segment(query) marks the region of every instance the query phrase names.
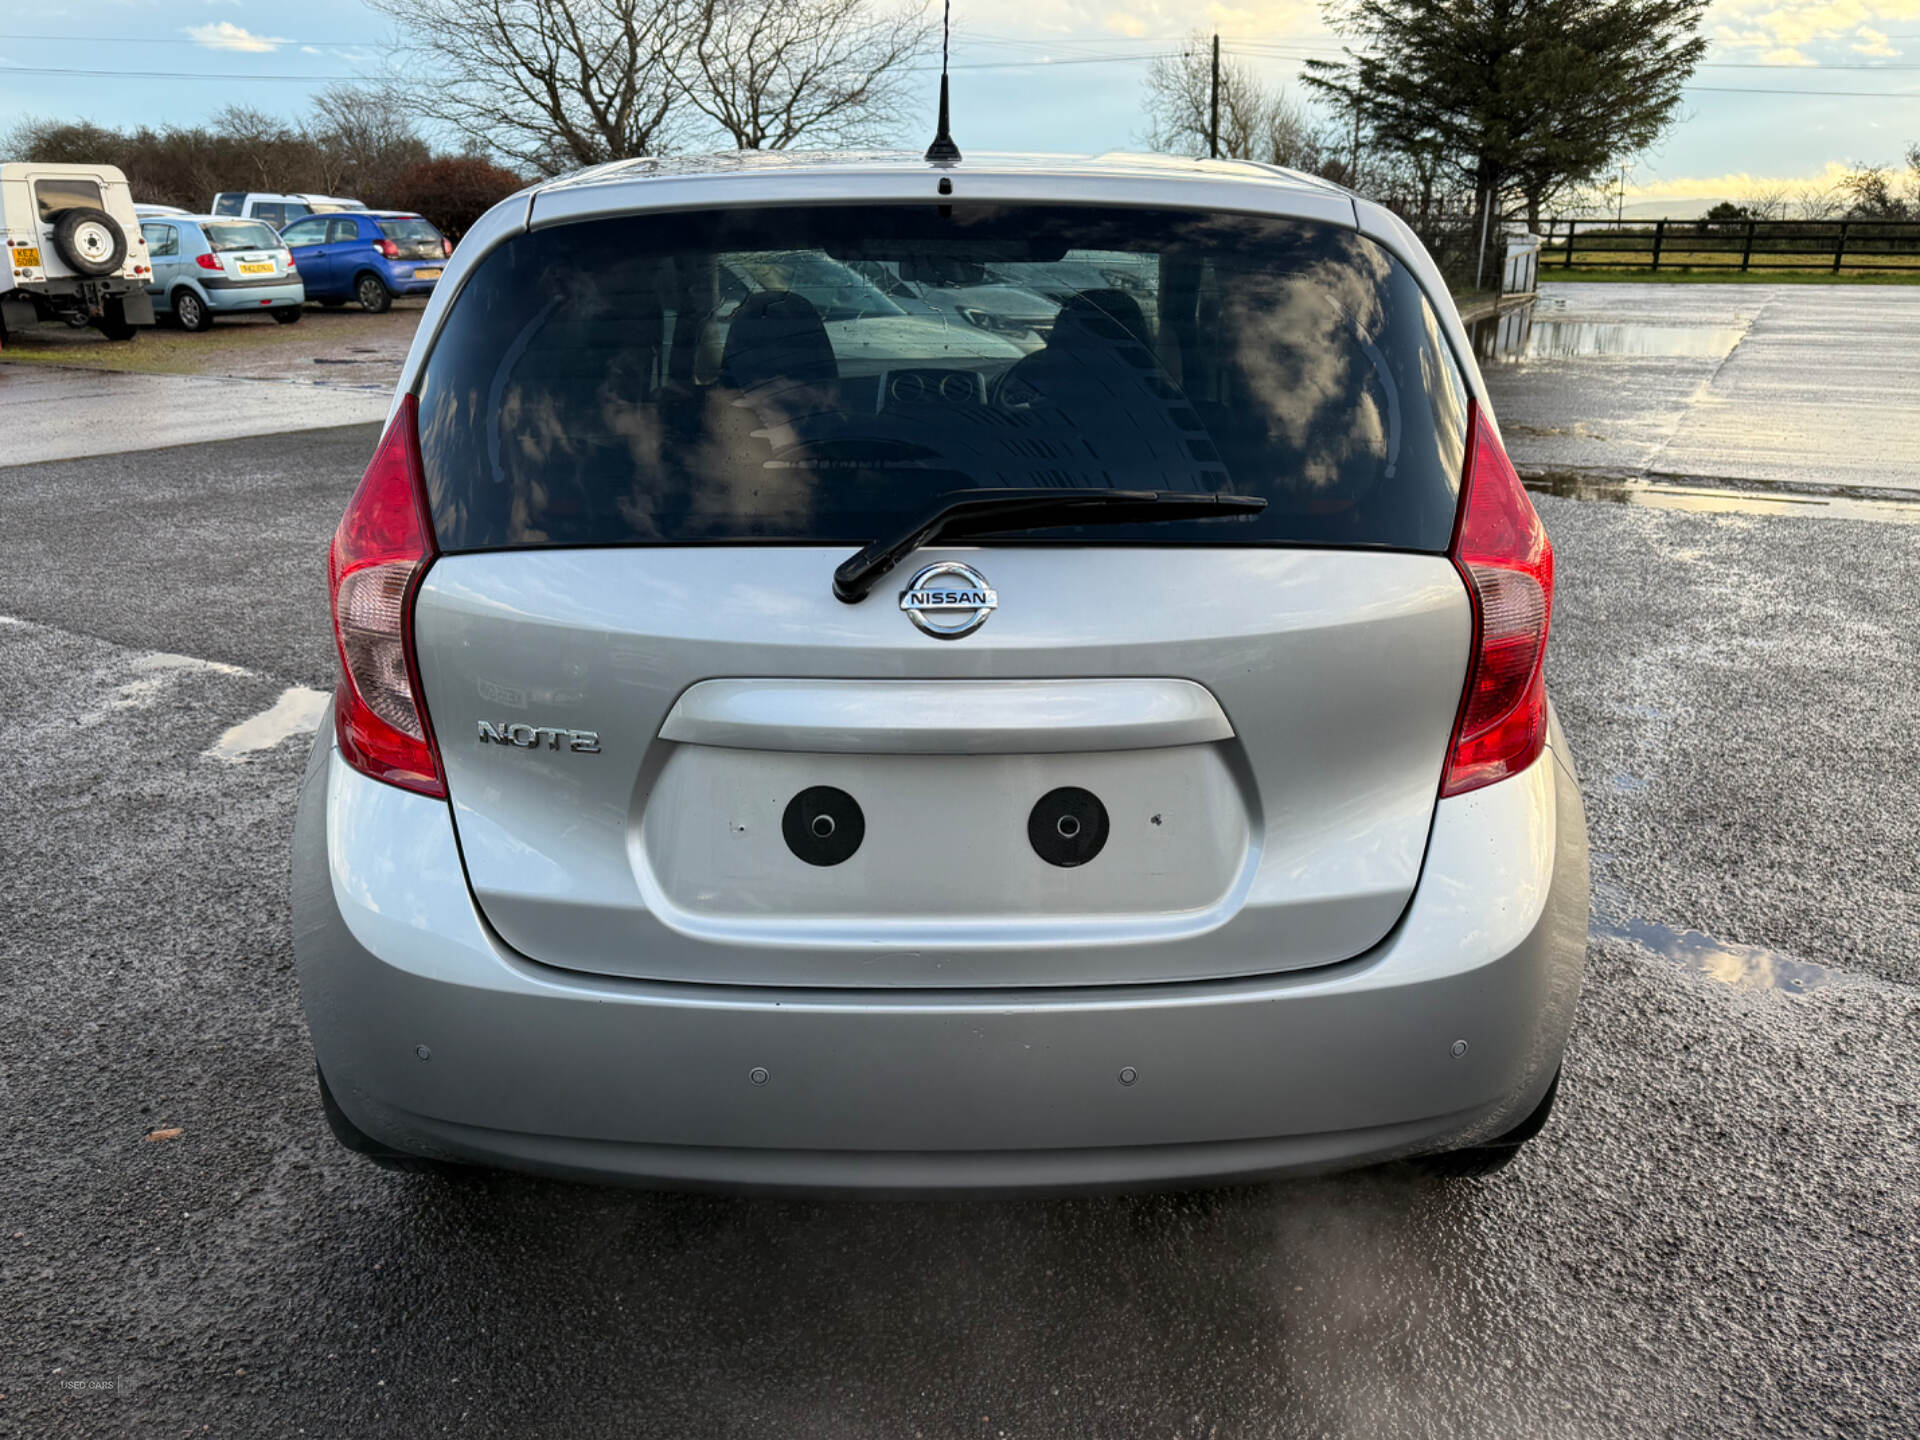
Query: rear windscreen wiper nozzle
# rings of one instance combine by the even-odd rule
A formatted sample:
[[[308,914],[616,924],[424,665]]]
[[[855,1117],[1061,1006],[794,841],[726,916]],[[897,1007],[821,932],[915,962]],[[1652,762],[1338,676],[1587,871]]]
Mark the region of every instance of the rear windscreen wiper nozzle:
[[[897,534],[876,539],[840,565],[834,572],[833,594],[844,603],[857,603],[906,555],[937,538],[1078,525],[1139,523],[1252,515],[1267,507],[1262,497],[1161,490],[1131,490],[1035,488],[984,488],[952,492]]]

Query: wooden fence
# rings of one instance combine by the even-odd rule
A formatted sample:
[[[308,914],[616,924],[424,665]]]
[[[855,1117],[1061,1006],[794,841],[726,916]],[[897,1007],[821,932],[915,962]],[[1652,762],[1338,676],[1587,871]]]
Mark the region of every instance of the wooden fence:
[[[1604,220],[1555,219],[1548,222],[1540,254],[1541,278],[1550,278],[1553,269],[1726,270],[1745,272],[1769,270],[1840,273],[1913,271],[1920,277],[1920,220],[1767,221],[1763,220],[1661,220],[1619,223]]]

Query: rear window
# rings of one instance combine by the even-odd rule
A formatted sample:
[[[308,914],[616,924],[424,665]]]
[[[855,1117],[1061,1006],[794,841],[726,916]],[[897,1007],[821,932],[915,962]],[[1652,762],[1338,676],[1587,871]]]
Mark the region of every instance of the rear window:
[[[981,487],[1137,488],[1262,495],[1270,504],[1257,517],[1046,531],[1050,541],[1347,545],[1441,552],[1450,539],[1464,450],[1468,395],[1432,310],[1411,274],[1381,246],[1351,230],[1315,222],[1198,212],[1068,207],[900,205],[701,211],[580,222],[521,234],[490,254],[468,279],[435,343],[420,392],[421,445],[436,530],[443,549],[656,543],[798,542],[856,546],[909,521],[946,493]]]
[[[103,207],[102,193],[98,184],[92,180],[75,178],[47,179],[35,181],[38,218],[43,222],[52,222],[65,210],[81,207],[99,209]]]
[[[258,221],[207,222],[202,228],[212,251],[218,253],[242,250],[281,249],[284,241],[269,226]]]
[[[223,215],[237,215],[241,213],[244,196],[241,192],[223,192],[216,197],[213,213]]]
[[[427,241],[437,245],[441,238],[439,233],[429,222],[419,218],[404,219],[385,219],[378,221],[379,228],[385,236],[396,241]]]

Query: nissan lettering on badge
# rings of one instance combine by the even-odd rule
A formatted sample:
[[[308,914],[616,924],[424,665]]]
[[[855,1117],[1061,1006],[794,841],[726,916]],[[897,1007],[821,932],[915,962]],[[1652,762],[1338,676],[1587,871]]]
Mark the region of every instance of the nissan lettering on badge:
[[[959,639],[979,629],[997,607],[997,594],[979,573],[965,564],[943,561],[920,570],[900,595],[900,608],[921,631],[937,639]]]

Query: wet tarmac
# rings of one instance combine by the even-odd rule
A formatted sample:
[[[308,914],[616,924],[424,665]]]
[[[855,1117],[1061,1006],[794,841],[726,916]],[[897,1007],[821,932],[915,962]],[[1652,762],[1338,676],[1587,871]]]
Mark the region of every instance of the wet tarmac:
[[[1543,314],[1533,321],[1522,358],[1530,361],[1598,357],[1726,357],[1747,333],[1743,326],[1653,324],[1547,318],[1555,312],[1551,299]]]
[[[0,752],[0,835],[31,837],[0,864],[0,978],[0,1432],[38,1437],[326,1435],[945,1437],[1564,1437],[1920,1434],[1920,1069],[1920,913],[1910,868],[1920,845],[1920,636],[1920,530],[1852,519],[1697,512],[1540,497],[1560,565],[1550,677],[1588,798],[1600,919],[1555,1117],[1507,1172],[1472,1184],[1380,1171],[1218,1194],[965,1204],[827,1204],[639,1194],[488,1174],[461,1183],[374,1171],[336,1146],[321,1119],[288,944],[286,849],[303,751],[298,729],[333,673],[320,557],[376,434],[370,426],[13,469],[0,487],[0,710],[33,717]]]
[[[137,374],[0,361],[0,469],[49,461],[145,451],[160,447],[330,427],[385,418],[393,385],[331,385],[283,379],[167,374]]]
[[[1521,359],[1481,362],[1511,455],[1522,471],[1604,471],[1632,476],[1920,491],[1920,286],[1546,284]]]
[[[1920,490],[1908,499],[1896,492],[1860,487],[1767,484],[1734,481],[1706,483],[1663,477],[1649,479],[1636,476],[1595,471],[1529,469],[1523,479],[1531,492],[1564,498],[1685,511],[1704,514],[1787,515],[1868,520],[1894,524],[1920,524]]]
[[[1795,959],[1767,947],[1729,943],[1695,930],[1678,928],[1641,920],[1596,921],[1593,927],[1594,937],[1631,943],[1715,981],[1744,989],[1776,989],[1799,994],[1834,983],[1845,983],[1848,977],[1832,968]]]

